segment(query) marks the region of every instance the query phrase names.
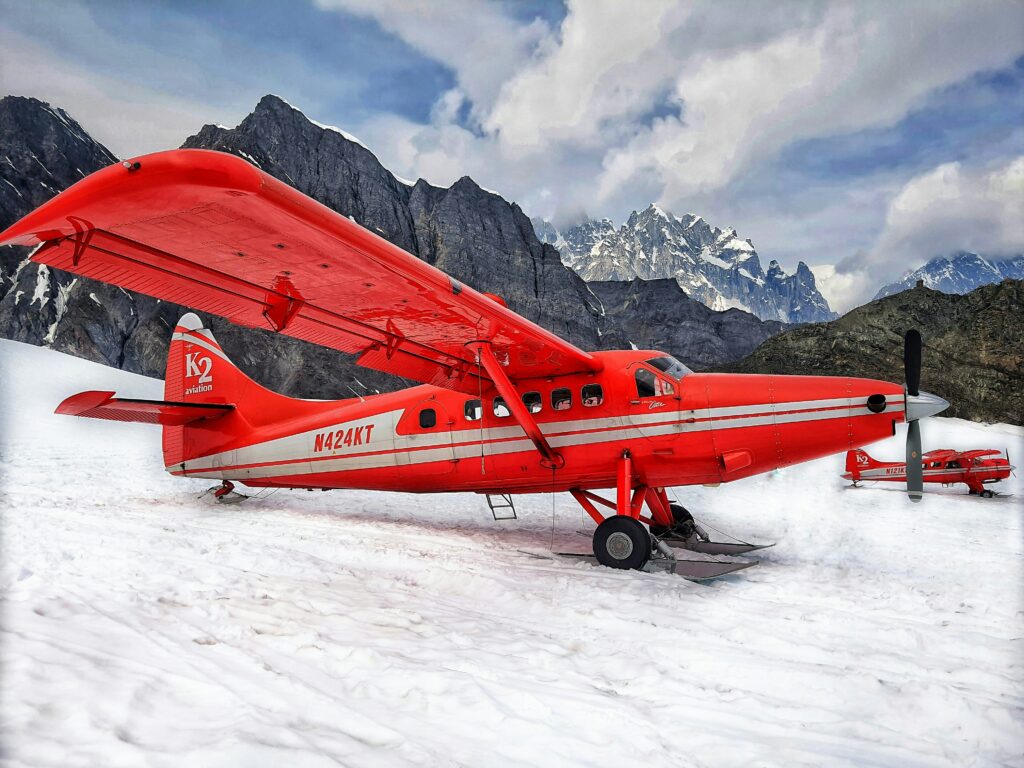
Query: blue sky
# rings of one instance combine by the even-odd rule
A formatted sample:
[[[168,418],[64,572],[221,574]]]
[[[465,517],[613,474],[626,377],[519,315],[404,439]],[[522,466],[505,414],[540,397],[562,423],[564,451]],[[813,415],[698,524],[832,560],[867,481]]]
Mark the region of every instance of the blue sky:
[[[265,93],[277,93],[319,122],[336,125],[359,136],[396,173],[446,186],[464,174],[520,203],[528,213],[567,223],[585,214],[617,220],[653,201],[679,214],[690,211],[752,239],[764,260],[775,258],[791,270],[801,258],[814,268],[830,301],[843,309],[933,255],[963,247],[999,256],[1024,251],[1019,211],[1024,205],[1024,6],[1016,2],[926,3],[712,2],[490,2],[457,0],[415,5],[397,0],[310,0],[306,2],[0,2],[0,90],[35,96],[67,109],[96,137],[122,157],[178,145],[205,123],[237,124]]]

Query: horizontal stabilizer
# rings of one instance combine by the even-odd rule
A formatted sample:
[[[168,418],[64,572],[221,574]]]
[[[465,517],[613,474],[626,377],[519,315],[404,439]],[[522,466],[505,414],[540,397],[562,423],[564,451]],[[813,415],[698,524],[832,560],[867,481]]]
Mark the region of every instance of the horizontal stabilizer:
[[[58,414],[110,420],[179,426],[196,421],[217,419],[233,410],[235,406],[224,404],[190,403],[120,398],[114,397],[115,393],[111,391],[85,391],[67,398],[54,411]]]

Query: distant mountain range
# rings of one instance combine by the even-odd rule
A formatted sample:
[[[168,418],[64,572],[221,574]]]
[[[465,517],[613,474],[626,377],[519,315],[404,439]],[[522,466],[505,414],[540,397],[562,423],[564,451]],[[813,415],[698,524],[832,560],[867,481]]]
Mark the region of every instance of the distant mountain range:
[[[678,217],[653,204],[642,211],[634,211],[618,229],[610,219],[588,220],[559,232],[550,222],[535,218],[532,222],[541,240],[557,248],[564,264],[588,281],[624,281],[638,277],[645,280],[671,278],[691,297],[715,310],[735,308],[750,312],[763,320],[797,323],[828,321],[837,317],[817,288],[814,276],[804,263],[800,262],[795,273],[789,276],[773,259],[765,272],[752,242],[740,238],[735,230],[713,227],[701,217],[689,214]]]
[[[915,287],[919,279],[928,288],[952,294],[965,294],[981,286],[1001,282],[1004,278],[1024,279],[1024,253],[1009,259],[990,259],[968,252],[960,252],[951,257],[935,257],[921,267],[907,274],[898,281],[889,284],[880,289],[874,299],[879,299]]]

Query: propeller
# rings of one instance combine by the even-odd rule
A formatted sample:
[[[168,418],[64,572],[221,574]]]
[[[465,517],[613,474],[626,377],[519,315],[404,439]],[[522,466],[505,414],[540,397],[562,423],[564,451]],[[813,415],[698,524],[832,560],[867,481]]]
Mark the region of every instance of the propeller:
[[[919,395],[919,390],[922,355],[922,341],[920,333],[915,329],[911,329],[905,334],[904,345],[904,360],[906,389],[908,394],[914,396]]]
[[[908,495],[912,502],[920,502],[923,495],[923,473],[921,437],[919,419],[944,411],[950,405],[944,399],[926,392],[922,393],[919,389],[922,359],[922,341],[920,333],[914,328],[906,333],[904,341],[904,361],[906,386],[905,409],[908,428],[906,447],[906,474]]]
[[[922,353],[922,342],[920,333],[914,328],[906,333],[904,341],[904,360],[906,391],[908,398],[907,410],[908,430],[906,445],[906,479],[908,495],[912,502],[920,502],[923,495],[923,469],[921,457],[922,449],[919,419],[909,420],[909,397],[919,396],[919,389]]]

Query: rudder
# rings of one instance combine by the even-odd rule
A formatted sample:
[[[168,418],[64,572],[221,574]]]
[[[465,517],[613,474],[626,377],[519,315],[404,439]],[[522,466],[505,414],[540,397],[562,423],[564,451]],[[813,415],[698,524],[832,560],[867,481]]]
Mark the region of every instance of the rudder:
[[[253,427],[281,417],[289,412],[288,405],[297,401],[264,388],[237,368],[196,314],[190,312],[181,317],[174,329],[169,349],[165,374],[164,400],[189,404],[227,404],[235,407],[231,414],[215,423],[164,427],[162,443],[165,465],[169,469],[191,458],[203,455],[232,437],[240,438],[251,432]]]

